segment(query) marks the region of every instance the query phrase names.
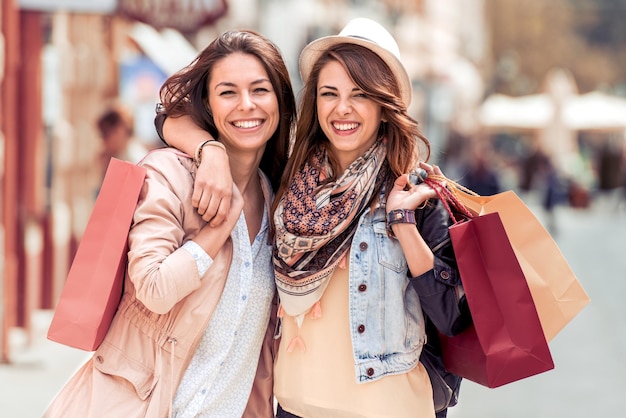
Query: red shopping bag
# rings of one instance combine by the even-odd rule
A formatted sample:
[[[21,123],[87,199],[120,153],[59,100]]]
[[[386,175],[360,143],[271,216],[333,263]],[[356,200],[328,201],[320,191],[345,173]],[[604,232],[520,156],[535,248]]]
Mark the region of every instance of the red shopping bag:
[[[493,213],[477,216],[469,211],[443,183],[431,178],[425,180],[437,193],[454,222],[449,231],[463,287],[472,319],[472,325],[455,337],[440,336],[444,361],[447,370],[454,374],[491,388],[497,387],[553,369],[554,365],[542,326],[526,278],[498,213]],[[460,214],[463,220],[457,221],[455,213]]]
[[[491,388],[497,387],[553,369],[554,365],[529,288],[498,214],[492,213],[455,224],[449,228],[462,282],[474,324],[455,337],[441,336],[444,362],[448,371],[475,382]]]
[[[547,341],[551,341],[590,301],[589,297],[561,252],[554,240],[533,213],[513,191],[507,191],[491,196],[474,196],[459,190],[455,194],[458,199],[466,208],[479,215],[498,212],[529,286]]]
[[[132,218],[145,177],[145,168],[113,158],[108,167],[91,215],[71,266],[57,305],[47,336],[50,340],[72,347],[88,351],[95,351],[105,337],[121,297],[127,259],[128,245],[127,240]]]

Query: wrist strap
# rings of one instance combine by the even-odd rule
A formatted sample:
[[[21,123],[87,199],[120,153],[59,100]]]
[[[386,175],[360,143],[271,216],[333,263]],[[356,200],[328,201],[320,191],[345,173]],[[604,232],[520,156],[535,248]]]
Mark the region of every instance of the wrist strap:
[[[407,209],[394,209],[387,213],[386,219],[387,221],[387,231],[390,237],[395,238],[395,234],[393,234],[391,227],[392,225],[401,223],[416,224],[415,211]]]
[[[407,209],[394,209],[387,214],[387,221],[388,225],[391,225],[399,223],[411,223],[416,224],[415,215],[415,211]]]

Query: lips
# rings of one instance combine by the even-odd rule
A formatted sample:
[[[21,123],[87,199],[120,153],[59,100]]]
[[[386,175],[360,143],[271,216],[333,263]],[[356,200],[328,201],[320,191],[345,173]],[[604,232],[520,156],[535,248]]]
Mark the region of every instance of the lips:
[[[333,123],[332,124],[333,128],[339,131],[346,131],[353,130],[359,127],[359,123],[351,122],[353,123],[341,123],[335,122]]]
[[[244,120],[231,122],[232,125],[238,128],[243,129],[250,129],[255,128],[259,126],[263,123],[263,119],[256,119],[254,120]]]

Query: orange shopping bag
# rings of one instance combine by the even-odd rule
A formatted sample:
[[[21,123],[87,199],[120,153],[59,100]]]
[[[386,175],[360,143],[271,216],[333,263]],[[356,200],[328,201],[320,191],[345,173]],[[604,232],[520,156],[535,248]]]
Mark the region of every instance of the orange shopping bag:
[[[589,297],[573,272],[554,240],[531,211],[513,191],[507,191],[491,196],[477,196],[455,189],[455,195],[466,208],[479,215],[498,213],[529,285],[547,342],[551,341],[590,301]]]
[[[108,167],[91,215],[77,251],[61,294],[47,335],[48,339],[76,348],[92,352],[99,346],[107,332],[120,300],[126,267],[128,247],[127,239],[133,215],[146,173],[145,168],[113,158]]]

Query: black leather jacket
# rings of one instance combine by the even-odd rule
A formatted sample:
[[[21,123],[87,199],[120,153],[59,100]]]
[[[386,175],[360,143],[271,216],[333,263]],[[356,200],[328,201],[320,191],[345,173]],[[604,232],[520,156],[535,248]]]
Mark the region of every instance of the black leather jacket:
[[[433,269],[417,277],[410,278],[411,283],[419,296],[426,322],[427,343],[423,347],[420,360],[428,372],[432,385],[435,410],[438,417],[445,417],[447,408],[453,406],[457,403],[462,378],[448,372],[443,362],[439,337],[439,333],[451,336],[457,335],[470,325],[472,320],[464,293],[458,268],[448,230],[452,222],[442,203],[437,199],[433,199],[422,209],[416,210],[417,229],[433,252],[435,257]]]
[[[424,209],[416,209],[416,217],[417,227],[424,240],[433,252],[435,257],[433,270],[427,272],[419,276],[410,278],[412,285],[419,295],[423,310],[440,333],[450,336],[456,335],[465,329],[471,322],[466,300],[462,289],[461,280],[448,230],[452,222],[446,210],[438,199],[431,199]]]

